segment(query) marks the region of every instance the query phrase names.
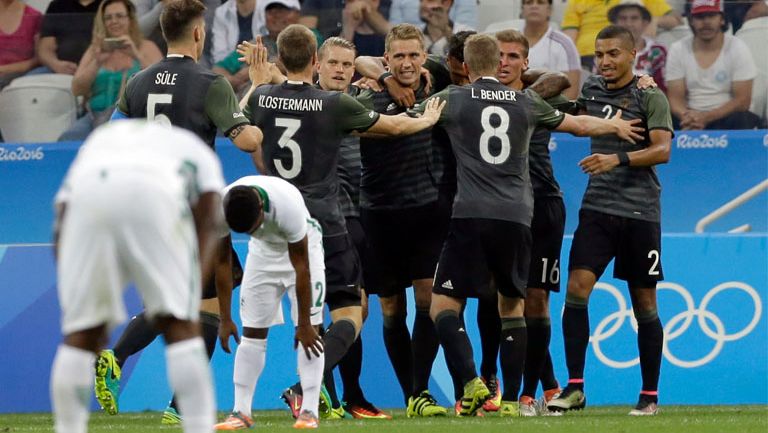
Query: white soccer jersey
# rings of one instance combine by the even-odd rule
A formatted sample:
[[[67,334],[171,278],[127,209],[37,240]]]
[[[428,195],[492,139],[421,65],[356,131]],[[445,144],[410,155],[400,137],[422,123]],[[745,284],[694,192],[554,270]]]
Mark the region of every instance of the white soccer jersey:
[[[221,196],[226,196],[229,190],[236,186],[248,186],[256,188],[261,195],[264,202],[264,220],[262,224],[251,236],[249,244],[249,253],[259,257],[259,269],[263,271],[293,271],[288,254],[288,243],[294,243],[299,241],[307,235],[309,230],[320,232],[319,224],[310,215],[306,207],[302,196],[297,188],[281,178],[270,176],[247,176],[237,180],[224,189]],[[314,247],[311,241],[308,246],[311,260]],[[317,263],[311,263],[312,267],[325,266]]]

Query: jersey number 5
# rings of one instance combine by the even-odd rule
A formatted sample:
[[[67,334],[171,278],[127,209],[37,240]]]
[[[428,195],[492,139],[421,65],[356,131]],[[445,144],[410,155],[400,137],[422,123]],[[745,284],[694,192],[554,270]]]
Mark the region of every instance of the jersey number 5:
[[[171,126],[171,121],[166,115],[162,114],[155,114],[156,110],[156,105],[161,104],[172,104],[173,94],[157,94],[149,93],[147,99],[147,118],[150,120],[157,121],[165,125]]]
[[[290,169],[286,169],[281,160],[277,159],[273,159],[277,172],[285,179],[291,179],[296,177],[300,172],[302,164],[302,155],[300,145],[292,138],[301,126],[301,121],[297,119],[283,118],[275,118],[275,127],[286,128],[278,141],[278,145],[282,148],[286,148],[291,152],[292,162]]]
[[[482,159],[487,162],[495,165],[504,163],[510,155],[510,142],[508,134],[509,122],[509,114],[499,107],[493,106],[488,106],[481,111],[481,123],[483,131],[480,137],[479,149]],[[501,148],[498,155],[492,155],[490,149],[490,141],[493,136],[501,141]],[[499,117],[500,121],[499,126],[495,127],[491,125],[490,120],[494,115]]]

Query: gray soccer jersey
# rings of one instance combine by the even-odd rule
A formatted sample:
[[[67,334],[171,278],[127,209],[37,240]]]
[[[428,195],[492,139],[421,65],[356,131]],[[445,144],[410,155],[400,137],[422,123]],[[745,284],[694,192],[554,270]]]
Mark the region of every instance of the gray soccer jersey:
[[[324,235],[328,237],[346,234],[346,229],[339,202],[339,185],[337,167],[341,140],[352,131],[365,131],[378,120],[378,114],[366,108],[345,93],[320,90],[307,83],[286,82],[281,84],[260,86],[251,96],[245,112],[254,124],[262,129],[264,136],[262,147],[266,174],[278,176],[290,182],[300,190],[311,215],[321,222]]]
[[[561,197],[562,193],[559,185],[555,177],[550,154],[549,147],[551,136],[551,130],[544,127],[537,127],[534,131],[530,139],[529,160],[530,175],[535,199],[547,197]],[[560,107],[569,107],[573,104],[561,95],[559,95],[545,100],[548,104],[563,111],[568,109]]]
[[[612,135],[591,138],[591,153],[611,154],[640,150],[649,146],[650,142],[648,132],[654,129],[662,129],[672,131],[672,124],[669,105],[666,96],[657,88],[642,90],[637,88],[636,79],[621,89],[608,89],[603,79],[598,76],[592,76],[584,83],[578,103],[592,116],[608,118],[614,116],[617,110],[622,110],[622,119],[642,119],[642,125],[646,130],[644,139],[634,144]],[[608,172],[597,176],[591,176],[582,202],[582,208],[619,216],[654,222],[660,222],[660,198],[661,186],[654,167],[640,167],[618,166]]]
[[[484,218],[510,221],[530,226],[533,210],[533,197],[528,164],[529,140],[534,129],[538,126],[556,128],[564,118],[564,114],[552,108],[537,93],[530,91],[515,91],[503,85],[493,78],[482,78],[467,86],[451,86],[434,96],[448,102],[436,126],[445,130],[450,139],[457,166],[457,191],[453,211],[453,218]]]

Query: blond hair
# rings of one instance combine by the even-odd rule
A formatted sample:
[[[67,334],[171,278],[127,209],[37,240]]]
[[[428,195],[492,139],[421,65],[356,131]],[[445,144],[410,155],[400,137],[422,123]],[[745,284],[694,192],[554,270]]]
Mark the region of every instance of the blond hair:
[[[130,0],[105,0],[98,7],[94,20],[92,35],[95,40],[102,40],[107,37],[107,31],[104,19],[104,11],[110,4],[121,3],[125,5],[130,23],[129,26],[129,36],[137,48],[140,48],[144,38],[139,26],[138,20],[137,20],[135,7]]]
[[[529,42],[525,36],[520,32],[516,30],[512,29],[496,32],[495,35],[496,39],[500,42],[509,43],[518,43],[524,47],[523,54],[526,59],[529,53]]]
[[[486,75],[495,76],[499,66],[500,60],[500,55],[498,41],[492,36],[484,34],[471,35],[465,42],[464,51],[464,62],[471,73],[475,75],[482,76]]]
[[[350,50],[356,53],[356,46],[351,42],[343,38],[334,36],[327,39],[325,41],[318,50],[318,59],[322,60],[327,50],[332,47],[336,47]]]
[[[278,58],[288,72],[302,72],[307,66],[311,64],[313,56],[317,50],[317,42],[314,34],[306,26],[299,24],[291,24],[279,33],[277,40]]]
[[[388,52],[390,51],[391,42],[395,40],[418,40],[422,50],[424,49],[423,34],[419,28],[411,24],[403,23],[405,24],[399,24],[391,28],[385,38],[385,51]]]

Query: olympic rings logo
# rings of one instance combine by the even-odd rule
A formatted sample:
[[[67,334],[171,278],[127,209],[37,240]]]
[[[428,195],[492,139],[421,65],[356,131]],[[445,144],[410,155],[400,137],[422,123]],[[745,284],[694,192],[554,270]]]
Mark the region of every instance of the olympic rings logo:
[[[697,309],[690,291],[678,284],[669,282],[660,282],[657,286],[657,290],[671,290],[680,295],[685,303],[686,309],[672,317],[664,326],[664,337],[663,353],[667,360],[674,365],[684,368],[693,368],[707,364],[717,357],[727,342],[738,340],[752,332],[759,322],[762,315],[762,301],[756,290],[748,284],[731,280],[712,288],[703,298]],[[621,292],[616,287],[599,281],[594,288],[610,293],[616,300],[618,309],[601,320],[590,338],[595,354],[601,362],[610,367],[617,368],[628,368],[639,364],[639,357],[625,361],[614,360],[605,355],[600,345],[619,331],[628,318],[632,327],[637,333],[637,323],[632,310]],[[720,293],[730,289],[742,291],[752,297],[754,313],[750,322],[740,331],[730,334],[726,333],[722,320],[707,308],[712,299]],[[705,335],[716,342],[709,353],[698,359],[692,360],[683,360],[672,354],[668,343],[678,338],[689,329],[696,318],[698,325]]]

